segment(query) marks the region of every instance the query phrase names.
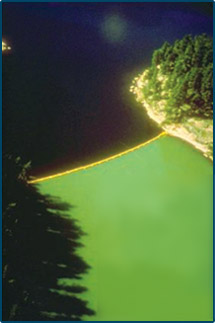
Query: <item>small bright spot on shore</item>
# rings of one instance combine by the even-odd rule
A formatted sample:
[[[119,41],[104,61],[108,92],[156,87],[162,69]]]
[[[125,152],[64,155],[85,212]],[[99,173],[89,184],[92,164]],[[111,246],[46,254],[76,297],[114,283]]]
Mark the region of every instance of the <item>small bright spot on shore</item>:
[[[6,44],[6,42],[2,41],[2,53],[4,51],[11,50],[11,47]]]
[[[113,15],[106,16],[102,24],[102,32],[106,40],[110,42],[111,43],[119,43],[123,41],[125,39],[127,31],[127,24],[124,18],[123,18],[116,14],[111,14]]]

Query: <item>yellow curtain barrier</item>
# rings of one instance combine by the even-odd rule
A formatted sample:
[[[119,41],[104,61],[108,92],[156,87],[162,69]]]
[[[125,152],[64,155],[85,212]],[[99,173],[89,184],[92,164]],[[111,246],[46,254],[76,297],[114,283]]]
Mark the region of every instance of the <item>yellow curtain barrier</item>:
[[[166,132],[162,132],[157,136],[149,140],[134,147],[122,152],[112,156],[106,158],[96,162],[83,166],[82,166],[72,169],[59,173],[53,175],[47,176],[41,178],[29,180],[28,182],[29,184],[33,184],[56,178],[62,176],[80,171],[85,170],[90,168],[104,163],[122,156],[126,154],[134,151],[145,146],[158,139],[166,135]]]

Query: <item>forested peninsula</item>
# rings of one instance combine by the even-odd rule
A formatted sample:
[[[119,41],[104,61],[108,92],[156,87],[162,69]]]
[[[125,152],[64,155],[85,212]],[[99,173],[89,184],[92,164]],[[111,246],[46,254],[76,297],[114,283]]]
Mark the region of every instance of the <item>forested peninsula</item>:
[[[142,104],[146,110],[150,118],[156,122],[169,134],[180,138],[190,143],[202,152],[208,158],[213,159],[213,49],[212,38],[204,34],[193,37],[187,34],[182,40],[176,40],[172,46],[166,41],[161,48],[154,51],[150,67],[136,77],[133,81],[130,91],[135,94],[136,100]]]

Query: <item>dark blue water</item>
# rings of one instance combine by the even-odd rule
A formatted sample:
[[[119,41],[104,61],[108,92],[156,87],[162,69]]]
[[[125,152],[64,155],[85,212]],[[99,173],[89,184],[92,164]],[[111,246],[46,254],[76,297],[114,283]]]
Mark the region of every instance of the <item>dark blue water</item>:
[[[32,160],[33,173],[42,175],[99,159],[129,148],[154,136],[160,131],[155,124],[150,121],[128,90],[133,77],[149,65],[153,51],[167,41],[171,43],[189,33],[194,35],[204,32],[212,35],[212,4],[169,3],[123,3],[92,4],[56,3],[3,3],[3,37],[12,47],[11,54],[3,57],[3,138],[5,150],[20,155],[26,160]]]

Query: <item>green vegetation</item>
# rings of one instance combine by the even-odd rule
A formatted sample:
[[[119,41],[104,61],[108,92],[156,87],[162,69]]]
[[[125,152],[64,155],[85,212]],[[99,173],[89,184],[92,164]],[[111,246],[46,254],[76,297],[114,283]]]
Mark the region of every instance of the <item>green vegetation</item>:
[[[142,89],[145,97],[151,97],[151,101],[156,101],[165,100],[164,110],[168,111],[165,122],[177,122],[181,121],[183,117],[193,117],[197,116],[203,118],[213,118],[213,96],[212,92],[213,86],[213,48],[212,39],[205,35],[200,35],[193,38],[189,35],[180,40],[176,40],[172,47],[169,43],[165,42],[162,47],[154,52],[151,66],[148,72],[148,84]]]
[[[93,311],[88,308],[87,303],[76,296],[87,290],[76,282],[87,271],[88,266],[80,256],[76,254],[76,249],[81,245],[79,241],[82,233],[77,225],[67,214],[71,208],[69,204],[63,203],[57,198],[41,195],[36,188],[27,184],[26,172],[30,164],[22,165],[20,158],[13,159],[10,155],[5,155],[3,159],[3,321],[44,321],[48,320],[55,321],[80,321],[83,315],[92,315]],[[69,279],[70,285],[64,283]]]
[[[151,66],[141,74],[135,78],[130,90],[136,95],[137,101],[141,102],[146,109],[150,117],[156,121],[161,127],[170,134],[186,140],[202,151],[204,155],[212,159],[213,157],[213,48],[212,39],[203,33],[193,38],[189,35],[185,36],[182,40],[176,40],[172,46],[166,41],[161,48],[154,51],[152,58]],[[204,135],[201,131],[204,130]]]

